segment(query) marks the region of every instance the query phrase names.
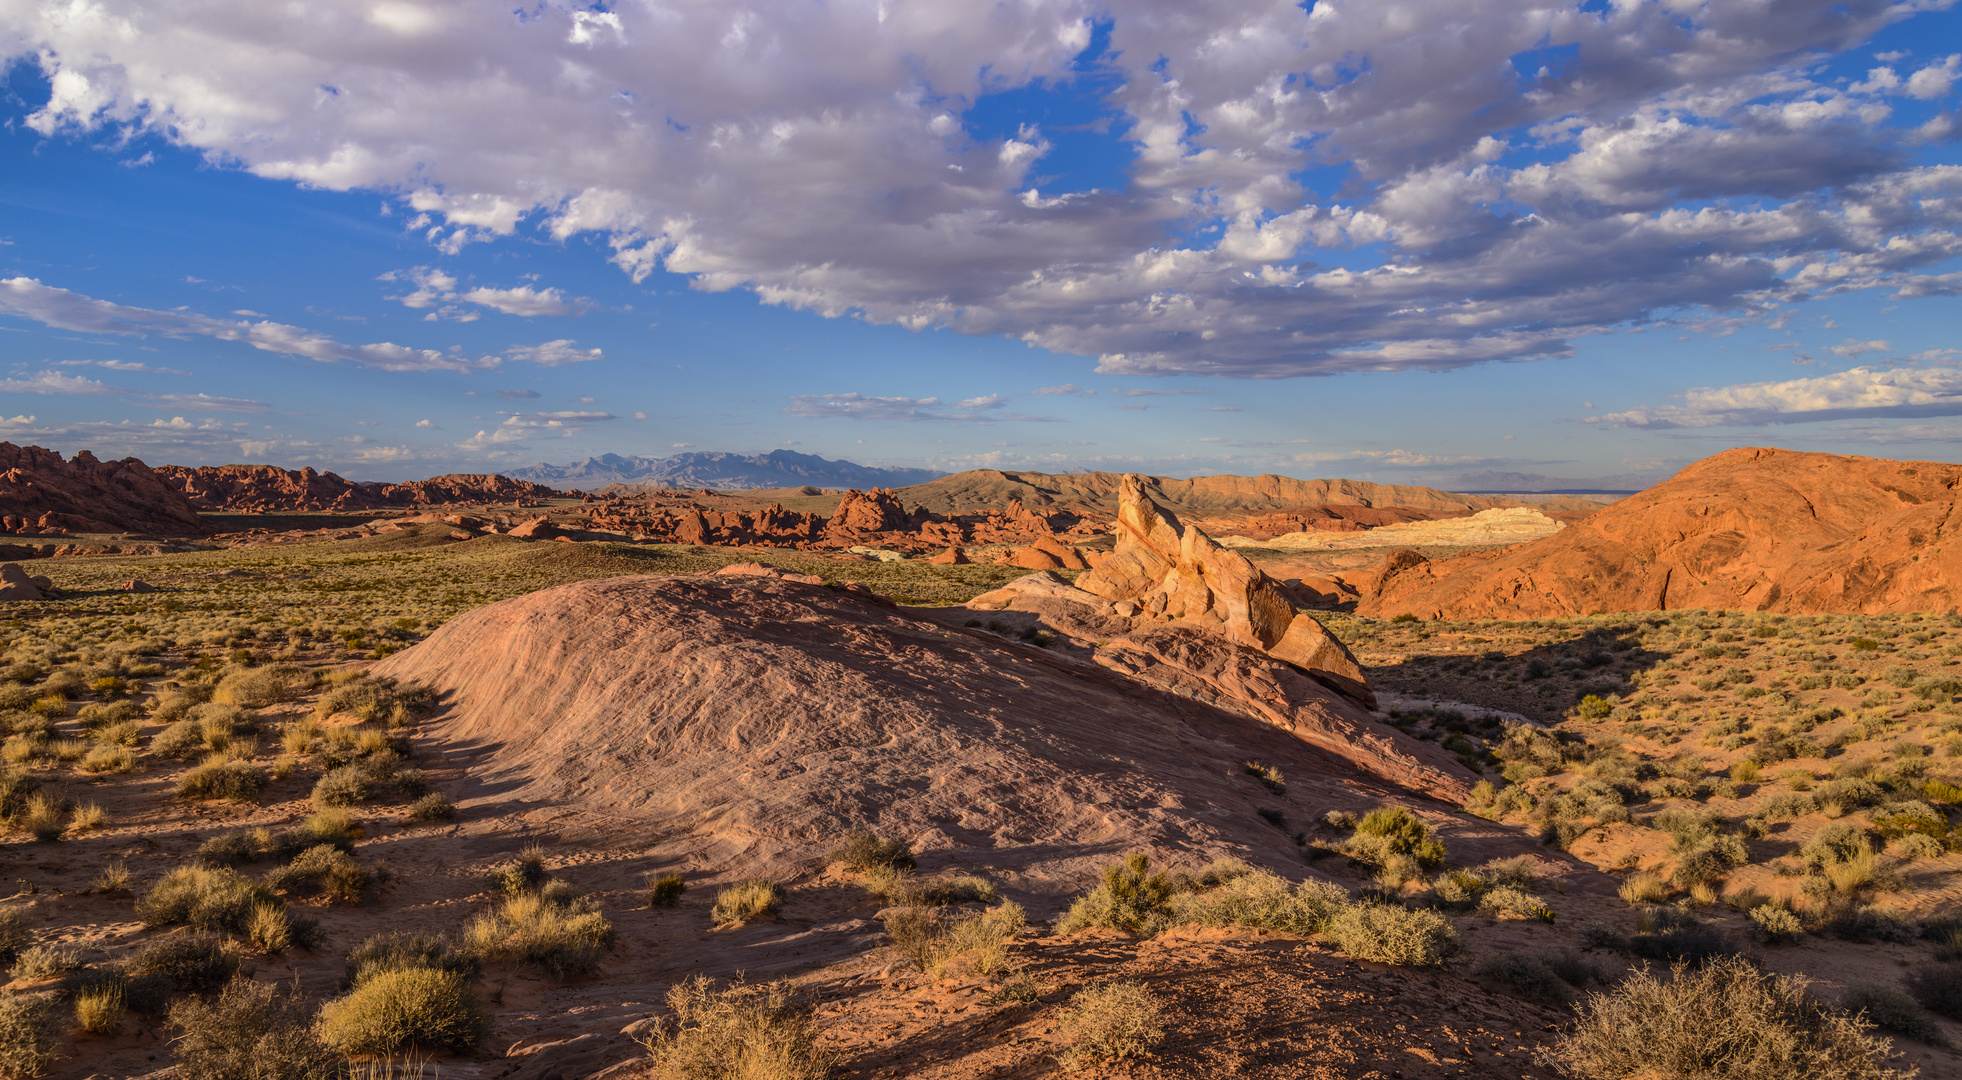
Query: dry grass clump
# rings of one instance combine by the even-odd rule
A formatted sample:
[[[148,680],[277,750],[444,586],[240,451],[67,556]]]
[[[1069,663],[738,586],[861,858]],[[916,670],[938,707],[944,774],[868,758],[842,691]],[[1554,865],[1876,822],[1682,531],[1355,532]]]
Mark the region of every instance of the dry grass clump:
[[[126,745],[98,745],[89,750],[78,763],[83,772],[97,774],[109,772],[126,773],[133,771],[136,765],[136,754]]]
[[[1103,1062],[1141,1056],[1163,1039],[1162,1007],[1140,982],[1116,982],[1079,991],[1056,1019],[1068,1047],[1060,1059],[1068,1072]]]
[[[1478,913],[1499,920],[1538,920],[1550,923],[1555,921],[1555,912],[1542,898],[1510,885],[1497,885],[1484,892],[1480,897],[1476,909]]]
[[[508,895],[516,895],[535,890],[543,886],[548,876],[544,863],[544,848],[534,844],[525,847],[516,861],[496,867],[489,873],[489,883],[493,889]]]
[[[268,780],[264,771],[245,761],[229,757],[221,752],[214,755],[204,763],[189,770],[180,777],[176,792],[180,798],[196,800],[224,800],[238,802],[253,801],[264,789]]]
[[[931,907],[905,907],[886,915],[884,922],[897,951],[917,969],[936,979],[959,967],[980,974],[991,974],[1005,967],[1007,958],[1006,943],[1026,925],[1025,911],[1012,901],[989,910],[945,917]]]
[[[465,940],[470,949],[487,959],[508,961],[532,966],[558,979],[590,974],[599,969],[613,940],[614,928],[589,898],[572,896],[571,889],[547,887],[539,892],[508,896],[496,910],[478,916],[466,927]]]
[[[672,1027],[664,1025],[643,1043],[649,1051],[652,1074],[668,1080],[823,1080],[831,1074],[834,1063],[830,1055],[818,1047],[808,1011],[795,1004],[785,983],[751,986],[739,981],[720,991],[706,977],[698,975],[671,988],[666,999],[676,1018]]]
[[[389,971],[417,968],[448,972],[475,981],[482,974],[482,961],[475,954],[456,948],[442,937],[405,933],[390,933],[370,937],[348,955],[342,991],[360,985],[376,975]]]
[[[169,1011],[169,1024],[180,1033],[172,1043],[178,1059],[175,1074],[185,1080],[233,1080],[246,1077],[285,1080],[336,1080],[345,1075],[342,1059],[315,1033],[311,1011],[300,992],[246,979],[234,979],[214,998],[191,997],[175,1004]]]
[[[168,874],[135,904],[135,912],[147,927],[186,924],[200,930],[245,933],[256,908],[261,905],[280,906],[270,889],[229,869],[181,866]]]
[[[360,902],[364,893],[374,882],[374,875],[347,853],[331,844],[320,844],[301,851],[287,866],[275,869],[264,876],[264,885],[273,891],[296,896],[317,893],[326,897],[331,904],[354,904]]]
[[[1001,899],[993,883],[982,877],[971,875],[937,876],[921,878],[898,866],[875,866],[865,874],[865,887],[869,893],[890,905],[899,906],[943,905],[975,902],[992,903]]]
[[[284,665],[236,670],[224,676],[213,689],[210,701],[220,704],[256,709],[289,700],[302,674],[298,668]]]
[[[672,907],[678,905],[687,888],[685,880],[680,873],[649,873],[647,880],[647,907]]]
[[[1668,886],[1660,875],[1647,871],[1639,871],[1628,875],[1616,892],[1628,904],[1658,904],[1666,901],[1669,894]]]
[[[0,907],[0,964],[12,964],[22,950],[32,938],[32,932],[28,925],[25,908],[18,906]]]
[[[50,1022],[53,1003],[53,994],[10,994],[0,997],[0,1076],[26,1078],[42,1076],[58,1054],[58,1044]]]
[[[1448,918],[1431,909],[1410,909],[1389,905],[1364,903],[1347,905],[1335,914],[1326,931],[1345,953],[1355,958],[1408,966],[1436,966],[1460,949],[1460,941],[1456,928]]]
[[[750,879],[723,887],[716,895],[711,914],[713,923],[717,925],[745,922],[754,919],[774,916],[780,909],[786,897],[783,887],[777,882],[764,879]]]
[[[1806,1080],[1829,1076],[1842,1080],[1906,1080],[1908,1073],[1889,1067],[1890,1045],[1870,1033],[1870,1024],[1822,1005],[1807,993],[1805,979],[1763,971],[1741,957],[1724,957],[1693,970],[1678,963],[1666,979],[1648,970],[1636,971],[1611,992],[1591,994],[1580,1006],[1577,1024],[1551,1051],[1552,1060],[1577,1080],[1622,1080],[1636,1076],[1665,1076],[1680,1080]]]
[[[1346,890],[1335,884],[1311,879],[1293,887],[1277,875],[1259,870],[1232,874],[1220,886],[1204,891],[1177,894],[1170,903],[1169,921],[1172,925],[1243,926],[1306,936],[1325,931],[1339,911],[1350,901]]]
[[[316,706],[315,715],[323,719],[341,713],[350,713],[363,723],[384,723],[391,728],[406,728],[435,707],[434,691],[414,685],[403,685],[390,678],[372,678],[364,675],[334,687],[322,695]]]
[[[74,1010],[77,1027],[83,1032],[94,1035],[112,1035],[119,1031],[128,1010],[125,1001],[125,990],[121,985],[107,984],[77,990],[74,1000]]]
[[[322,1006],[317,1029],[322,1043],[345,1055],[389,1055],[412,1049],[466,1051],[477,1046],[488,1033],[492,1021],[467,977],[458,972],[420,966],[402,966],[374,970],[341,997]]]
[[[180,931],[152,940],[141,947],[124,963],[123,971],[129,982],[132,1008],[150,1001],[160,1002],[178,994],[210,994],[225,986],[239,971],[241,963],[237,950],[222,938],[212,934]]]
[[[28,798],[25,810],[18,820],[18,825],[38,842],[53,842],[61,837],[66,828],[67,808],[63,801],[47,794],[37,793]]]
[[[82,966],[82,955],[80,950],[53,944],[44,944],[21,951],[12,967],[12,973],[17,979],[38,980],[79,970]]]

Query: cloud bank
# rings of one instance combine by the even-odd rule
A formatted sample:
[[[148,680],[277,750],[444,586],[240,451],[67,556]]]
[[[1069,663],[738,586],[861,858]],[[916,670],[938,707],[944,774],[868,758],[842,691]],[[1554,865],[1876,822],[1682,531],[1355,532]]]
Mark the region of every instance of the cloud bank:
[[[1837,374],[1778,382],[1764,382],[1688,390],[1681,406],[1643,408],[1585,418],[1580,422],[1615,427],[1657,429],[1747,426],[1852,419],[1918,418],[1962,415],[1962,370],[1947,365],[1919,368],[1853,368]]]
[[[507,9],[457,1],[251,6],[237,0],[0,5],[0,55],[35,59],[54,89],[30,125],[48,136],[150,131],[256,174],[324,188],[389,192],[439,252],[524,232],[557,241],[590,234],[636,280],[665,269],[706,290],[750,289],[765,302],[911,327],[944,326],[1099,358],[1104,373],[1275,376],[1418,368],[1564,355],[1576,337],[1682,310],[1750,310],[1838,291],[1886,287],[1907,298],[1953,292],[1949,277],[1916,273],[1962,252],[1962,167],[1914,163],[1912,151],[1957,133],[1953,101],[1962,56],[1875,59],[1856,80],[1834,80],[1819,65],[1888,26],[1955,0],[1790,0],[1776,4],[1641,2],[1560,6],[1524,0],[1253,0],[1040,0],[1004,5],[898,0],[692,4],[644,0],[601,11],[551,3]],[[1033,88],[1096,97],[1123,181],[1070,188],[1048,173],[1061,131],[981,129],[970,113],[989,94]],[[438,365],[424,354],[303,338],[273,324],[172,324],[170,333],[234,334],[258,347],[383,365]],[[427,301],[528,315],[567,314],[575,302],[548,288],[457,290],[453,281]]]

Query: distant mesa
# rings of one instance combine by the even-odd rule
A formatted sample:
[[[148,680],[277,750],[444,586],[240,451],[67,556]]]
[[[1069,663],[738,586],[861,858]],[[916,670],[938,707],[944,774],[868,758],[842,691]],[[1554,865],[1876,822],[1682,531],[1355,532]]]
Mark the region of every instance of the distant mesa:
[[[826,488],[892,488],[926,482],[946,474],[934,470],[872,467],[785,450],[777,450],[764,454],[747,456],[720,452],[693,452],[658,458],[608,454],[561,466],[546,464],[506,471],[504,475],[563,490],[590,491],[616,485],[720,491],[810,487],[808,494],[819,495]]]
[[[1962,602],[1962,550],[1952,526],[1962,497],[1962,466],[1938,462],[1899,461],[1762,448],[1739,448],[1698,461],[1656,487],[1617,502],[1546,538],[1515,547],[1439,561],[1405,551],[1389,556],[1364,586],[1358,613],[1383,616],[1525,619],[1605,612],[1706,609],[1809,613],[1954,612]]]

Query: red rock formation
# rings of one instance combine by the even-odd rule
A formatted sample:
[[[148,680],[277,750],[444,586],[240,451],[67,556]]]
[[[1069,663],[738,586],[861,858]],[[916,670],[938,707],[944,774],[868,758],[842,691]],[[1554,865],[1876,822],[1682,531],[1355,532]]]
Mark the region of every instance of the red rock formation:
[[[1528,618],[1605,612],[1688,609],[1759,610],[1796,613],[1954,611],[1962,604],[1962,550],[1952,525],[1962,496],[1962,465],[1889,460],[1745,447],[1698,461],[1659,486],[1615,503],[1544,539],[1493,552],[1431,562],[1411,552],[1394,552],[1363,586],[1362,613],[1389,617],[1407,613],[1426,618]]]
[[[203,536],[210,531],[184,496],[136,458],[103,462],[85,449],[66,462],[55,451],[0,442],[0,527],[11,534],[136,532],[170,536]]]
[[[197,509],[214,512],[257,512],[363,510],[463,503],[521,503],[569,496],[543,486],[494,474],[448,474],[424,480],[391,484],[350,482],[331,472],[320,473],[310,467],[291,472],[271,465],[227,465],[194,467],[161,466],[155,472],[183,493]]]
[[[885,488],[866,493],[853,488],[846,492],[824,529],[825,541],[842,546],[866,543],[881,534],[906,531],[916,522],[895,494]]]
[[[969,565],[972,561],[962,549],[956,546],[950,546],[946,551],[929,559],[929,563],[944,565]]]
[[[1126,475],[1120,491],[1117,546],[1111,556],[1077,581],[1077,587],[1118,604],[1120,613],[1158,619],[1199,621],[1219,627],[1229,639],[1295,666],[1373,706],[1375,701],[1359,664],[1347,649],[1310,617],[1298,614],[1273,581],[1244,557],[1215,543],[1200,529],[1183,526],[1146,495],[1141,476]]]
[[[19,564],[10,562],[0,566],[0,601],[36,601],[44,599],[43,592],[35,580],[27,574]]]

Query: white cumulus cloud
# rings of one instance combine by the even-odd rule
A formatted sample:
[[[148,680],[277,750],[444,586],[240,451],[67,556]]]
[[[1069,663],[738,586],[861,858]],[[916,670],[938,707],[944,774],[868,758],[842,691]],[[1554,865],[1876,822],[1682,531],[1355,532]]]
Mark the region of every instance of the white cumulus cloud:
[[[1811,378],[1692,389],[1685,394],[1683,405],[1636,409],[1586,418],[1582,422],[1616,427],[1660,429],[1747,426],[1849,419],[1911,418],[1962,415],[1962,370],[1949,365],[1912,368],[1853,368],[1843,372]]]

